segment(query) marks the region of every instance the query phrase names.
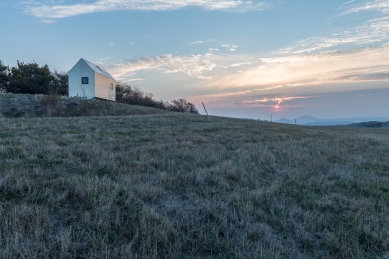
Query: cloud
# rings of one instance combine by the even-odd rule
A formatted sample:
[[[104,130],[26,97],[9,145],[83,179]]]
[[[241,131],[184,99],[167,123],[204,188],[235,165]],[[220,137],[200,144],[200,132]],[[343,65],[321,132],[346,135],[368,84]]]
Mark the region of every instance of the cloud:
[[[125,81],[129,83],[134,82],[139,82],[140,83],[144,81],[144,79],[142,78],[130,78]]]
[[[59,4],[48,4],[43,1],[33,1],[26,5],[26,12],[36,17],[57,19],[79,15],[91,13],[112,11],[127,10],[152,11],[159,11],[174,10],[189,7],[198,7],[207,10],[226,10],[242,12],[263,10],[269,6],[263,2],[254,3],[250,1],[234,0],[98,0],[93,3],[85,3],[81,2],[76,4],[69,5]]]
[[[274,86],[258,89],[258,90],[262,91],[266,91],[276,89],[284,87],[281,85],[277,85],[279,86]]]
[[[216,66],[216,64],[212,63],[210,59],[211,54],[201,55],[178,56],[174,56],[170,54],[165,55],[152,57],[141,57],[143,58],[129,60],[122,62],[116,63],[107,69],[117,78],[126,80],[131,79],[135,72],[143,70],[159,70],[165,73],[177,73],[179,72],[187,74],[190,77],[201,79],[211,79],[211,77],[203,75],[203,73],[208,71],[212,71]]]
[[[250,60],[248,56],[240,55],[212,55],[209,60],[216,67],[209,74],[213,78],[204,82],[194,82],[190,87],[194,89],[202,89],[205,95],[211,91],[222,93],[226,91],[240,93],[244,90],[260,94],[260,92],[276,93],[289,91],[288,89],[302,88],[308,86],[313,89],[325,85],[337,83],[366,82],[378,82],[389,81],[389,44],[379,47],[369,47],[343,51],[337,51],[303,54],[294,54],[286,56],[280,56],[264,58],[258,58],[254,61]],[[219,98],[217,94],[211,97],[214,101]],[[225,96],[220,96],[220,98],[225,98]],[[239,67],[239,71],[235,69]]]
[[[234,67],[238,67],[246,65],[250,65],[254,63],[255,62],[242,62],[238,63],[234,63],[226,66],[224,68]]]
[[[204,42],[202,41],[197,41],[189,43],[190,44],[200,44]]]
[[[209,38],[205,40],[200,40],[189,43],[190,45],[197,44],[201,44],[207,42],[212,42],[215,40],[213,38]]]
[[[287,88],[319,85],[335,83],[385,81],[389,81],[389,43],[379,47],[370,47],[339,51],[329,51],[317,53],[298,54],[261,58],[242,55],[219,55],[213,54],[181,56],[165,55],[153,57],[144,57],[120,62],[111,66],[108,70],[117,78],[121,80],[126,80],[136,76],[139,71],[159,71],[163,73],[185,73],[189,78],[204,79],[208,80],[199,82],[193,81],[188,87],[196,89],[202,89],[206,92],[215,91],[221,93],[229,89],[236,93],[244,91],[263,92],[272,92]]]
[[[260,64],[247,69],[244,74],[240,73],[235,75],[230,75],[227,80],[233,85],[240,84],[243,82],[247,85],[276,85],[297,84],[301,85],[314,84],[320,84],[334,82],[379,80],[383,79],[382,75],[389,72],[389,44],[382,47],[371,47],[345,51],[336,51],[320,53],[292,55],[279,57],[267,58],[259,58]],[[357,79],[356,74],[362,75]],[[220,85],[220,82],[215,83]]]
[[[389,41],[389,17],[382,17],[367,21],[356,27],[341,30],[333,34],[329,37],[314,37],[302,40],[297,42],[291,46],[280,50],[275,53],[283,55],[290,54],[300,54],[332,50],[342,48],[347,49],[381,43],[385,43]]]
[[[58,21],[56,20],[48,19],[44,19],[39,21],[42,23],[51,24],[53,23],[56,23]]]
[[[225,44],[220,45],[223,47],[224,47],[229,50],[233,52],[235,52],[238,47],[237,45]]]
[[[250,106],[265,107],[273,108],[275,110],[281,110],[287,108],[295,107],[299,107],[303,106],[301,103],[297,105],[285,104],[282,103],[287,103],[294,100],[303,99],[308,99],[313,97],[311,96],[292,96],[288,97],[282,96],[284,97],[275,97],[271,98],[265,97],[260,99],[254,100],[252,100],[242,101],[242,104],[246,106],[248,105]]]
[[[118,76],[124,78],[130,73],[136,73],[141,70],[157,70],[166,73],[175,73],[182,72],[191,78],[210,79],[201,83],[193,81],[189,87],[203,90],[208,94],[211,90],[216,92],[233,91],[240,92],[244,89],[249,90],[258,89],[255,91],[277,91],[281,88],[285,89],[295,87],[311,86],[336,83],[357,82],[389,81],[389,17],[381,17],[364,22],[353,28],[341,29],[327,37],[314,37],[299,41],[289,47],[270,53],[266,57],[218,52],[219,48],[209,48],[212,54],[180,56],[165,55],[154,57],[145,57],[135,60],[126,61],[113,66]],[[237,44],[223,44],[219,47],[228,50],[238,48]]]
[[[165,55],[128,60],[114,64],[108,69],[117,79],[129,81],[139,77],[139,71],[153,71],[159,73],[182,73],[187,75],[185,86],[195,94],[190,99],[197,100],[203,100],[222,103],[222,100],[241,101],[236,103],[251,105],[282,105],[287,102],[302,98],[302,93],[287,94],[290,89],[312,89],[332,84],[356,82],[380,82],[389,81],[389,17],[382,17],[366,21],[355,27],[338,30],[326,37],[313,37],[299,41],[286,48],[270,53],[265,57],[256,55],[246,55],[229,52],[239,47],[233,44],[222,44],[209,49],[213,54],[177,56],[169,54]],[[191,42],[195,45],[206,40]],[[199,81],[190,79],[208,79]],[[193,92],[205,94],[200,96]],[[274,96],[264,96],[264,94],[271,94]],[[227,51],[219,52],[219,48]]]
[[[265,103],[270,104],[274,104],[279,105],[285,102],[297,99],[304,99],[311,98],[311,96],[296,96],[292,97],[284,97],[266,98],[267,97],[258,100],[250,101],[243,101],[243,103],[248,104]]]
[[[337,80],[342,81],[389,81],[389,70],[388,72],[389,67],[386,67],[388,68],[384,71],[380,72],[374,72],[374,71],[363,73],[364,72],[358,73],[356,73],[352,74],[352,73],[336,78]]]
[[[385,16],[368,20],[355,27],[344,29],[339,29],[327,37],[313,37],[298,41],[294,44],[283,49],[273,52],[273,57],[257,59],[261,62],[257,67],[246,70],[246,75],[244,79],[240,78],[239,82],[245,81],[246,85],[258,83],[267,84],[295,85],[296,86],[321,84],[335,82],[343,82],[384,81],[388,80],[387,74],[389,70],[389,17]],[[351,8],[352,12],[373,9],[385,12],[385,8],[389,6],[389,0],[376,0],[357,7]]]
[[[374,0],[376,1],[371,1],[366,3],[366,4],[355,7],[352,8],[341,14],[343,14],[356,13],[364,11],[378,11],[382,13],[387,14],[389,13],[389,1],[387,0]]]

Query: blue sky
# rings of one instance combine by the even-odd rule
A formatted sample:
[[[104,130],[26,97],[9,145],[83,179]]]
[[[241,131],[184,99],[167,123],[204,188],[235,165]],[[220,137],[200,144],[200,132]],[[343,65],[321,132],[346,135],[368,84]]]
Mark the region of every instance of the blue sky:
[[[126,81],[154,94],[157,99],[170,100],[183,97],[192,102],[200,109],[203,101],[211,114],[236,117],[269,119],[271,112],[275,119],[283,117],[292,119],[307,114],[323,118],[389,116],[389,0],[337,0],[297,0],[283,1],[261,0],[244,1],[230,0],[39,0],[29,1],[3,0],[0,4],[1,39],[0,44],[0,58],[5,64],[15,66],[17,60],[28,62],[35,61],[41,65],[48,64],[51,69],[68,71],[81,57],[104,66],[117,80]]]

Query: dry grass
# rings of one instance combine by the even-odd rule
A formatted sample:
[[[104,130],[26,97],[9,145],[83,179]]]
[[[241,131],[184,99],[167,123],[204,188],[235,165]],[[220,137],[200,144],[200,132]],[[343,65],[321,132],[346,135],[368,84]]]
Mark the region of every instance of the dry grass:
[[[0,258],[389,258],[389,131],[385,129],[338,129],[298,126],[214,117],[210,124],[204,116],[166,113],[161,115],[152,115],[117,117],[88,117],[68,118],[0,119]]]
[[[143,107],[99,100],[88,100],[76,98],[71,98],[52,95],[36,95],[18,94],[0,93],[0,118],[43,117],[65,117],[88,116],[118,116],[129,115],[152,114],[163,114],[167,112],[163,110],[147,107]]]

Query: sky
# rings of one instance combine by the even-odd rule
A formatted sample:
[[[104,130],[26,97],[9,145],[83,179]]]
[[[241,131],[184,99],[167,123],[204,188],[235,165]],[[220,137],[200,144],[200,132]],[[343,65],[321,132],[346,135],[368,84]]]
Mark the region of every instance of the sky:
[[[292,119],[305,115],[309,115],[325,119],[345,117],[389,117],[389,0],[253,0],[249,1],[229,0],[0,0],[0,58],[6,65],[15,66],[17,60],[27,62],[35,61],[40,65],[47,64],[51,69],[66,72],[81,58],[103,66],[117,80],[129,83],[165,101],[182,98],[194,103],[203,114],[202,101],[211,115],[269,120],[272,113],[273,121],[282,118]]]

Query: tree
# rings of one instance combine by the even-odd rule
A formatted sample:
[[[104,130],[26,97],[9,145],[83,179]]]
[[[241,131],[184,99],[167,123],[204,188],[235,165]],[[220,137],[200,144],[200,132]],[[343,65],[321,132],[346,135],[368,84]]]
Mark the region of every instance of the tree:
[[[9,83],[5,87],[5,91],[14,93],[37,94],[48,94],[50,91],[50,85],[53,81],[53,77],[47,65],[40,67],[37,63],[33,62],[29,64],[22,62],[17,61],[17,67],[11,67],[9,75]]]
[[[0,92],[6,91],[5,90],[5,88],[8,83],[9,78],[8,75],[8,71],[9,69],[7,65],[6,67],[0,59]]]
[[[52,78],[52,82],[50,84],[50,90],[53,94],[54,93],[61,95],[67,95],[68,93],[68,74],[64,72],[57,72],[55,69],[54,73],[51,74]]]
[[[181,99],[171,101],[169,105],[168,104],[167,109],[173,111],[186,113],[193,114],[197,114],[199,113],[197,109],[194,104],[191,103],[186,101],[186,100],[181,98]]]

